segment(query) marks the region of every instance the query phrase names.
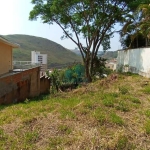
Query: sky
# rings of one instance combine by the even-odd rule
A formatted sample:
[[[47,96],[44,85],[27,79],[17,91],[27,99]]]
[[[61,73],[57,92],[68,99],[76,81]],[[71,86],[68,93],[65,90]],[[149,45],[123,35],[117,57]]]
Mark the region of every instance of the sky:
[[[68,49],[73,49],[77,46],[69,39],[61,40],[61,35],[62,37],[63,33],[59,26],[55,24],[52,25],[44,24],[40,21],[40,19],[36,21],[30,21],[29,18],[29,14],[33,7],[32,3],[31,5],[31,0],[9,0],[9,2],[5,0],[1,0],[0,7],[0,35],[17,34],[23,34],[41,37],[46,38],[59,44],[63,46]],[[121,48],[119,40],[119,35],[115,33],[114,38],[111,39],[111,48],[110,50],[114,51],[119,49]]]

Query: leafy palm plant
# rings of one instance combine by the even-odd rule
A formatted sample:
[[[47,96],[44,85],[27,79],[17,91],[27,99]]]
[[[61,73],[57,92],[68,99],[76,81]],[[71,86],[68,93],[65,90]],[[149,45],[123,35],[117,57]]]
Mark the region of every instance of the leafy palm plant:
[[[134,40],[136,39],[136,47],[138,47],[138,35],[140,34],[140,30],[139,25],[141,18],[141,16],[137,14],[129,14],[126,19],[124,24],[123,25],[120,35],[121,35],[121,43],[123,43],[123,42],[126,38],[130,37],[130,44],[129,42],[128,48],[131,48],[131,46]]]
[[[150,4],[143,4],[139,5],[139,6],[137,10],[137,12],[141,13],[142,14],[142,18],[140,22],[139,27],[141,31],[141,32],[147,39],[147,45],[149,40],[150,40]]]

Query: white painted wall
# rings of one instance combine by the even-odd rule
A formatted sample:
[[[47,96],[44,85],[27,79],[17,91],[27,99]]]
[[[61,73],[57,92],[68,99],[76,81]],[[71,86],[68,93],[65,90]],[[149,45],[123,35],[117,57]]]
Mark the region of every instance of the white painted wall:
[[[148,77],[150,78],[150,48],[137,48],[137,49],[121,50],[118,51],[117,64],[117,70],[122,66],[128,65],[129,71],[134,72],[132,73],[137,73],[143,76]]]

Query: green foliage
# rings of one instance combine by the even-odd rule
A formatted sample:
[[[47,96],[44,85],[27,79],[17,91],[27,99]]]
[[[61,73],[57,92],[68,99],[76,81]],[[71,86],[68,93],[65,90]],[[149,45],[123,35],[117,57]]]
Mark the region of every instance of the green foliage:
[[[123,47],[124,48],[136,48],[146,46],[148,46],[148,42],[147,38],[150,38],[149,36],[150,30],[149,31],[150,18],[149,20],[150,10],[149,1],[147,0],[142,0],[144,1],[139,0],[132,2],[132,6],[130,5],[132,12],[125,17],[125,21],[124,21],[122,30],[121,35],[121,44]]]
[[[51,89],[52,94],[53,93],[58,92],[60,86],[62,81],[60,79],[60,75],[61,75],[59,71],[56,69],[55,68],[51,74],[50,75],[47,71],[47,75],[50,77],[51,81],[51,86],[52,84]]]
[[[143,35],[139,33],[139,35],[138,33],[134,39],[132,39],[131,35],[127,35],[127,36],[121,39],[121,44],[124,49],[129,47],[130,45],[130,48],[135,48],[142,47],[146,46],[146,39]]]
[[[73,65],[67,68],[66,69],[64,73],[64,77],[63,81],[66,82],[74,83],[77,84],[84,81],[85,79],[84,80],[85,76],[85,69],[83,65],[79,64],[74,64],[76,65]]]
[[[98,0],[91,1],[91,0],[77,0],[40,0],[32,0],[32,4],[34,4],[33,10],[30,13],[29,20],[36,20],[39,16],[44,23],[51,24],[56,23],[62,29],[64,34],[61,39],[68,38],[74,42],[80,51],[82,56],[83,62],[85,66],[87,80],[90,82],[92,79],[92,72],[94,60],[96,57],[100,46],[102,45],[104,50],[110,49],[110,39],[115,31],[114,27],[116,23],[122,22],[124,19],[126,13],[127,15],[130,11],[130,7],[128,7],[131,2],[127,0],[110,0],[105,2]],[[81,41],[82,37],[85,41],[86,45],[84,47]]]
[[[101,76],[101,75],[105,73],[104,71],[106,70],[105,63],[106,63],[106,59],[99,57],[101,58],[95,57],[95,59],[93,61],[93,67],[92,72],[92,76],[97,75]]]
[[[48,75],[51,79],[51,83],[52,85],[51,92],[53,93],[58,92],[59,88],[62,87],[66,88],[69,87],[73,87],[73,83],[75,85],[77,85],[85,80],[84,78],[84,74],[85,70],[84,71],[84,66],[80,64],[77,64],[73,65],[68,67],[68,68],[60,70],[56,69],[53,70],[52,73],[49,73],[47,70],[47,77]]]

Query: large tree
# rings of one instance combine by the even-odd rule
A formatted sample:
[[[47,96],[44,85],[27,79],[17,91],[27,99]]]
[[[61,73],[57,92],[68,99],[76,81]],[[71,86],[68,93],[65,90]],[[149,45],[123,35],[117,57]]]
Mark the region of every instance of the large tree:
[[[29,20],[36,20],[39,16],[44,23],[52,24],[55,23],[62,29],[64,33],[63,38],[69,38],[76,44],[80,51],[82,56],[85,67],[86,73],[86,77],[90,83],[91,79],[92,81],[93,64],[100,46],[102,45],[104,50],[110,49],[110,39],[115,31],[114,26],[117,23],[123,21],[124,17],[130,12],[128,5],[131,0],[32,0],[32,4],[34,4],[34,7],[30,14]],[[86,46],[82,44],[80,38],[85,39]]]

